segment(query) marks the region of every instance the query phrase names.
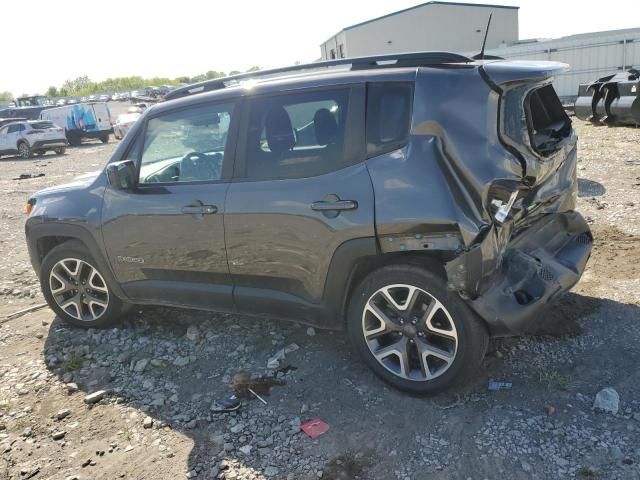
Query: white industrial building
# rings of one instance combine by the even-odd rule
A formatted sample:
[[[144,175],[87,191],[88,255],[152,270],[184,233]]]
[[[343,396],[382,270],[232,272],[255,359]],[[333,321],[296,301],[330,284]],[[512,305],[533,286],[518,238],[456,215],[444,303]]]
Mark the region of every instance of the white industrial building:
[[[598,78],[635,68],[640,68],[640,28],[580,34],[548,40],[525,40],[487,50],[487,55],[494,55],[509,59],[532,60],[546,60],[557,61],[569,64],[572,68],[568,72],[558,75],[554,82],[554,87],[562,99],[566,101],[571,101],[577,96],[578,84],[592,81]],[[467,55],[474,51],[470,50]]]
[[[493,13],[491,25],[487,40],[487,48],[493,48],[503,44],[509,44],[518,40],[518,7],[433,1],[344,28],[321,45],[322,60],[414,51],[455,51],[460,52],[475,49],[476,53],[480,51],[489,15]]]
[[[640,68],[640,28],[579,34],[555,39],[518,40],[518,7],[510,6],[432,1],[345,28],[320,45],[322,60],[340,58],[422,51],[450,51],[472,56],[480,51],[489,14],[493,14],[486,45],[486,54],[509,59],[561,61],[570,65],[572,70],[557,76],[554,85],[562,101],[569,102],[576,97],[579,84],[632,68]]]

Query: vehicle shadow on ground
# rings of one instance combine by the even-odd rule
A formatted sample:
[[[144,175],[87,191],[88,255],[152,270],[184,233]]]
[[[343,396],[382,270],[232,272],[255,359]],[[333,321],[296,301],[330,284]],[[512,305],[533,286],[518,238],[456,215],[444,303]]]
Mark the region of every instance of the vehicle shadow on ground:
[[[418,443],[436,440],[466,460],[444,465],[451,478],[490,476],[499,469],[509,469],[514,459],[475,459],[474,436],[499,403],[538,408],[547,400],[575,396],[575,388],[588,388],[587,394],[605,381],[614,384],[618,375],[629,377],[610,354],[613,344],[599,341],[593,349],[571,351],[575,358],[554,354],[545,359],[539,349],[562,353],[578,340],[618,335],[619,348],[628,350],[630,338],[623,333],[640,318],[640,308],[634,305],[571,293],[561,300],[544,319],[535,336],[504,340],[491,351],[477,377],[471,383],[432,397],[420,398],[392,390],[376,378],[351,352],[344,333],[320,331],[310,336],[305,326],[250,317],[160,308],[140,308],[129,314],[120,328],[105,330],[84,330],[66,326],[56,319],[51,325],[45,346],[45,356],[49,370],[65,383],[76,382],[81,395],[108,389],[107,399],[142,411],[154,418],[154,430],[165,425],[194,441],[186,467],[200,479],[216,478],[227,468],[242,473],[228,478],[317,478],[321,469],[324,479],[382,479],[395,478],[400,463],[410,470],[414,464],[426,475],[437,468],[424,456],[419,468],[414,454]],[[230,393],[234,375],[240,372],[265,379],[252,384],[268,405],[249,395],[236,413],[213,413],[210,406]],[[319,417],[331,425],[328,433],[313,441],[298,430],[301,421]],[[266,369],[267,359],[281,348],[294,344],[299,348],[287,354],[277,370]],[[572,382],[552,384],[554,377],[540,377],[540,369],[570,371]],[[513,381],[512,392],[488,392],[486,386],[488,378]],[[138,455],[162,455],[148,444],[130,453]],[[151,432],[138,425],[139,433]]]

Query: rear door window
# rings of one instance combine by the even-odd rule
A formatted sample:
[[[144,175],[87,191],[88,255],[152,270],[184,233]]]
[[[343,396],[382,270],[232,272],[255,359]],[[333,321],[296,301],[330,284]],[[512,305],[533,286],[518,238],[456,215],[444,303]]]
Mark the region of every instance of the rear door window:
[[[411,83],[391,82],[383,83],[368,83],[367,88],[366,137],[367,145],[367,157],[373,157],[401,148],[408,142],[411,118],[411,109],[413,92]]]
[[[43,121],[39,122],[34,122],[30,124],[33,129],[37,129],[41,130],[50,128],[54,128],[54,126],[52,122],[48,121]]]
[[[312,177],[342,168],[344,165],[345,135],[350,93],[350,88],[324,90],[254,98],[250,105],[246,147],[246,179],[282,179]]]

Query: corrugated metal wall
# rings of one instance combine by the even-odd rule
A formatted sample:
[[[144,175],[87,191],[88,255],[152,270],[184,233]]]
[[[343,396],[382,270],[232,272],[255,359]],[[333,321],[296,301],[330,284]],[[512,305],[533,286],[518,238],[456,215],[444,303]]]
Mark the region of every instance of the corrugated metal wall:
[[[579,84],[583,83],[633,67],[640,68],[640,28],[576,35],[552,40],[521,44],[488,50],[487,53],[510,59],[560,61],[571,65],[571,70],[558,76],[553,84],[560,97],[566,101],[571,101],[577,94]]]

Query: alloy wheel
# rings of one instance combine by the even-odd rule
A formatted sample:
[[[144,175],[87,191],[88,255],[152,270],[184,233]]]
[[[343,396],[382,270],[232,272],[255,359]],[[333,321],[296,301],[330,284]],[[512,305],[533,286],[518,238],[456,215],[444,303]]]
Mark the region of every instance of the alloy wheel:
[[[78,320],[85,321],[94,321],[101,317],[106,311],[109,304],[109,293],[106,282],[97,269],[83,260],[72,258],[67,258],[57,262],[51,270],[49,280],[50,291],[56,303],[66,314]]]
[[[24,143],[20,143],[19,148],[18,146],[19,156],[24,159],[28,159],[29,157],[29,147]]]
[[[379,364],[395,375],[404,379],[414,381],[426,381],[434,379],[447,371],[455,359],[458,347],[458,334],[453,320],[449,312],[441,302],[427,291],[414,286],[403,284],[394,284],[379,289],[370,297],[365,305],[362,316],[362,329],[364,337],[370,351]]]

